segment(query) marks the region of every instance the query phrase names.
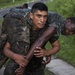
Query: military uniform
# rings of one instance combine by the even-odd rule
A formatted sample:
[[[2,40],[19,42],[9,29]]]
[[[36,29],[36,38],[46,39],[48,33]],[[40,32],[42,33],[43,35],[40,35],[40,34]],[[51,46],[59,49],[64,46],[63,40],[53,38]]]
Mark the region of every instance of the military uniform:
[[[37,31],[32,30],[32,25],[33,27],[32,23],[31,18],[30,20],[28,13],[25,17],[26,21],[27,24],[22,24],[22,22],[16,19],[12,18],[11,21],[9,18],[8,21],[10,23],[6,23],[11,25],[9,27],[9,25],[6,27],[8,31],[7,32],[8,39],[6,40],[10,43],[11,47],[11,48],[13,52],[22,54],[22,52],[25,54],[26,54],[31,46],[38,38],[39,37],[40,37],[42,33],[47,27],[52,26],[56,27],[57,31],[57,33],[48,40],[52,43],[56,41],[59,37],[59,34],[61,30],[61,28],[63,25],[63,18],[62,20],[61,16],[57,15],[58,14],[52,13],[50,12],[48,16],[48,19],[46,25],[45,24],[44,28],[40,29]],[[45,65],[42,64],[42,58],[36,58],[34,55],[31,60],[25,69],[25,75],[33,75],[31,74],[36,75],[41,75],[39,74],[44,75],[44,71]],[[4,74],[8,75],[8,71],[10,74],[11,75],[11,73],[14,75],[11,71],[12,68],[13,71],[19,66],[15,64],[13,60],[10,60],[5,70],[6,73]],[[25,40],[26,39],[24,35],[23,37],[22,34],[22,33],[26,34],[22,31],[27,29],[24,28],[27,27],[28,32],[28,36],[27,37],[31,39],[27,40],[29,39]],[[20,38],[24,38],[25,39],[20,39]],[[46,44],[44,44],[43,49],[45,45]],[[16,66],[13,68],[11,67]],[[18,29],[19,32],[17,32]],[[16,40],[14,40],[15,37]],[[26,45],[25,44],[27,44],[27,48]],[[12,17],[14,16],[13,14]],[[20,35],[21,35],[20,37],[19,35]],[[19,37],[18,39],[18,35]],[[20,51],[21,49],[22,51]],[[19,28],[20,27],[22,28]],[[9,32],[10,31],[12,32]]]
[[[1,37],[3,37],[1,40],[2,43],[4,43],[2,41],[6,40],[7,41],[10,43],[11,49],[12,51],[18,54],[26,55],[29,49],[30,43],[30,28],[28,24],[27,23],[27,22],[22,23],[21,20],[14,18],[13,19],[10,12],[9,15],[8,13],[4,19],[2,26],[2,31],[3,29]],[[18,65],[13,61],[15,60],[10,59],[7,66],[6,67],[5,72],[4,70],[4,75],[15,75],[15,71],[18,67]],[[2,45],[4,44],[2,44],[0,44]]]
[[[23,25],[23,23],[25,23],[25,20],[21,20],[22,17],[25,17],[25,15],[28,13],[29,9],[16,9],[16,7],[10,9],[9,13],[8,13],[3,16],[4,17],[4,20],[2,26],[1,34],[0,34],[0,69],[4,64],[7,61],[8,58],[4,56],[2,50],[6,42],[7,42],[8,34],[9,31],[6,30],[9,28],[9,29],[12,29],[11,31],[13,31],[14,30],[14,34],[16,31],[15,31],[16,29],[15,30],[12,28],[11,27],[14,27],[14,28],[20,25],[22,21],[22,25]],[[22,26],[22,28],[20,28],[19,27],[17,28],[18,31],[20,29],[20,33],[18,35],[20,35],[20,33],[22,32],[22,30],[26,30],[26,32],[28,31],[26,30],[27,29],[27,27]],[[27,42],[28,41],[28,37],[25,37],[24,41],[26,41]],[[24,32],[22,34],[27,35],[27,33],[24,33]],[[6,15],[9,14],[7,17]],[[10,24],[13,24],[13,25],[10,25]],[[24,36],[21,37],[23,39],[22,37],[24,37]],[[13,39],[14,39],[14,36]],[[19,14],[17,15],[17,14]],[[14,21],[16,21],[14,22]],[[15,24],[17,24],[15,25]],[[10,27],[10,26],[12,26]],[[14,26],[16,26],[14,27]],[[11,32],[10,33],[11,34]],[[12,18],[12,19],[11,18]],[[11,19],[11,20],[10,19]],[[18,21],[19,21],[19,22]],[[19,37],[20,38],[20,37]],[[27,39],[26,39],[27,38]],[[18,39],[19,40],[19,39]]]

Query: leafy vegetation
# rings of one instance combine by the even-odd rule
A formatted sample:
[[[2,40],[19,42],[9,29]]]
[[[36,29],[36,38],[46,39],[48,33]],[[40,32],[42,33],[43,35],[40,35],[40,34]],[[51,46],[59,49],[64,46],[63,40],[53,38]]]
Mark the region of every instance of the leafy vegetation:
[[[75,12],[74,14],[75,10],[75,0],[55,0],[48,2],[47,5],[50,11],[53,11],[58,13],[64,17],[64,18],[72,16],[75,16]]]
[[[30,2],[34,0],[0,0],[0,8],[4,8],[8,7],[17,6],[28,2],[29,1]]]
[[[1,29],[3,19],[0,19],[0,27]]]
[[[47,69],[45,69],[45,75],[56,75],[54,74]]]
[[[62,36],[61,34],[59,41],[60,39],[60,45],[61,43],[60,47],[61,45],[61,50],[60,51],[56,56],[64,60],[74,66],[75,66],[75,35],[69,36]]]

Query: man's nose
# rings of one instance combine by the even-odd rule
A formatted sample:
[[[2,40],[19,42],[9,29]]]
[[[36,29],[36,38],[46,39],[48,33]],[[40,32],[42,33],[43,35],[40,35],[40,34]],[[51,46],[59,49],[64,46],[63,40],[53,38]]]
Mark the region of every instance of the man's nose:
[[[42,16],[41,21],[42,22],[44,22],[44,18]]]

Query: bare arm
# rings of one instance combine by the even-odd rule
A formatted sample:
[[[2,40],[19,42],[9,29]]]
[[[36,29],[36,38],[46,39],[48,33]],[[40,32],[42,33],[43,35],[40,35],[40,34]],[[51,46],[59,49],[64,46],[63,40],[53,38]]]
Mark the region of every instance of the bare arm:
[[[43,46],[45,42],[47,42],[50,37],[54,34],[55,30],[55,28],[53,27],[48,27],[43,33],[41,37],[39,37],[37,41],[31,46],[30,50],[26,56],[26,59],[29,61],[32,57],[34,55],[34,51],[36,48],[37,47],[42,47]]]
[[[47,50],[43,49],[40,47],[39,47],[34,51],[34,55],[37,57],[50,56],[57,53],[60,49],[60,44],[58,40],[53,43],[52,44],[52,48]]]
[[[7,42],[4,47],[3,51],[4,55],[8,57],[9,58],[13,59],[17,64],[23,67],[27,65],[26,64],[29,62],[26,60],[25,61],[25,56],[18,54],[14,53],[11,49],[10,44],[11,43]]]

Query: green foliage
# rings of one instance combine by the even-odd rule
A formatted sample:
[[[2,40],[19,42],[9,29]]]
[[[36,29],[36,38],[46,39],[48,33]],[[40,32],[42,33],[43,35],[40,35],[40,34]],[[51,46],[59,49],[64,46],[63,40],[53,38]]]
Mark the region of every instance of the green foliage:
[[[67,36],[62,36],[61,34],[59,41],[60,39],[60,43],[61,49],[60,47],[60,52],[58,52],[58,54],[56,56],[66,61],[74,66],[75,66],[75,57],[74,59],[75,55],[75,37],[74,39],[75,35]]]
[[[75,66],[75,35],[68,36],[64,36],[60,35],[59,42],[60,40],[60,47],[61,45],[60,50],[55,56],[62,59],[71,64],[74,66]],[[51,49],[49,42],[48,42],[46,46],[48,50],[50,47]]]
[[[0,0],[0,8],[5,8],[5,7],[9,8],[7,7],[17,6],[23,4],[27,2],[27,0],[14,0],[14,3],[13,0]]]
[[[0,0],[0,8],[6,8],[16,6],[18,6],[28,2],[28,0],[14,0],[14,3],[13,0]],[[34,0],[29,0],[29,2],[33,1]]]
[[[1,29],[3,19],[0,19],[0,27]]]
[[[62,6],[61,4],[57,11],[58,12],[64,16],[65,17],[75,16],[74,11],[75,13],[75,1],[73,0],[64,0],[64,4]]]
[[[56,75],[54,74],[47,69],[45,69],[45,75]]]
[[[47,3],[49,8],[49,10],[56,12],[63,16],[64,18],[72,16],[75,16],[75,12],[74,14],[75,10],[75,0],[54,0],[51,2]]]
[[[12,0],[0,0],[0,3],[3,3],[12,2]]]

